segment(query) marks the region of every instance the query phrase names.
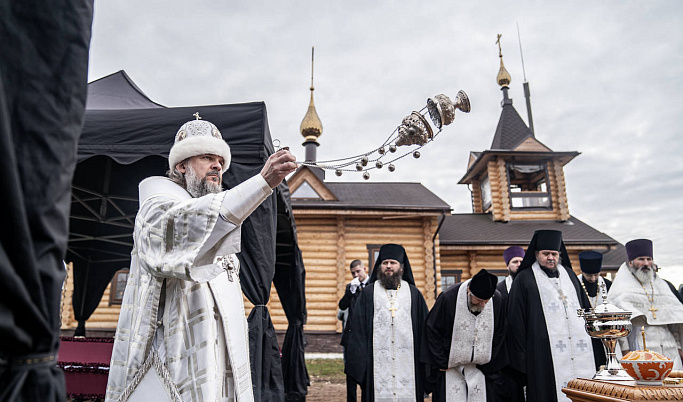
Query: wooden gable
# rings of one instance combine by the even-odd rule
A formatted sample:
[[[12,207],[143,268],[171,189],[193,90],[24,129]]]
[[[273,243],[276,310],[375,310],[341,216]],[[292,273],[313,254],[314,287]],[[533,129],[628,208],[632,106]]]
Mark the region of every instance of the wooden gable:
[[[319,195],[319,198],[324,201],[337,201],[336,197],[322,180],[306,166],[302,166],[299,170],[295,172],[287,182],[292,198],[297,198],[296,195],[297,190],[299,190],[301,186],[308,186]]]
[[[518,145],[514,149],[514,151],[521,151],[542,152],[552,152],[552,150],[533,137],[528,137]]]

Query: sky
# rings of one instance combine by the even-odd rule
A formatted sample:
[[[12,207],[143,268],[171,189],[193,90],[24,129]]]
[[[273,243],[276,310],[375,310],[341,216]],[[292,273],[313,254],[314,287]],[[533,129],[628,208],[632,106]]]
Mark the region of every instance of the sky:
[[[639,237],[654,240],[654,258],[664,276],[678,286],[683,280],[683,144],[680,138],[683,116],[683,2],[621,0],[556,2],[528,1],[323,1],[235,1],[121,0],[96,1],[88,72],[91,81],[123,69],[153,101],[170,107],[265,101],[271,134],[303,161],[304,153],[299,126],[310,102],[311,48],[315,46],[314,101],[323,126],[316,157],[320,161],[361,154],[379,147],[409,113],[424,108],[427,98],[443,93],[453,99],[459,89],[467,92],[473,109],[468,115],[457,111],[455,120],[421,151],[420,159],[409,157],[397,162],[393,174],[384,169],[371,171],[370,182],[419,182],[452,206],[454,214],[472,212],[468,186],[456,184],[465,173],[470,151],[489,150],[500,114],[502,93],[495,79],[500,65],[496,35],[501,34],[503,61],[512,78],[509,94],[519,115],[528,123],[522,83],[529,81],[536,138],[555,151],[580,151],[580,155],[564,167],[570,214],[623,243]],[[328,171],[327,181],[363,181],[361,175],[352,171],[339,177]]]

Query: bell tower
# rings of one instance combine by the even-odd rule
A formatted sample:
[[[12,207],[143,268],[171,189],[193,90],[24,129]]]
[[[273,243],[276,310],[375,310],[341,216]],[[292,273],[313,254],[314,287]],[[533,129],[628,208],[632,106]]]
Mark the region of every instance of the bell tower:
[[[504,65],[500,39],[502,35],[498,35],[497,43],[499,50],[500,66],[497,78],[497,82],[503,94],[501,105],[502,110],[490,149],[480,152],[471,152],[466,173],[458,183],[470,185],[472,198],[472,208],[474,213],[490,213],[493,221],[504,222],[520,220],[546,220],[565,221],[570,218],[567,199],[563,167],[580,152],[555,152],[537,139],[534,133],[518,114],[508,93],[511,77]],[[528,93],[527,85],[524,93]]]

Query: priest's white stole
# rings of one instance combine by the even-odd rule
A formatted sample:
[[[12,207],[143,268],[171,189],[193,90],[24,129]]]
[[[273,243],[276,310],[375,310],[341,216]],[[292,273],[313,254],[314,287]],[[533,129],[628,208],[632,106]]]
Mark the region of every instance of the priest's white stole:
[[[561,390],[566,387],[569,381],[576,378],[591,378],[596,373],[591,340],[585,330],[585,320],[577,315],[577,310],[581,308],[576,291],[566,270],[562,266],[558,266],[559,278],[549,278],[541,269],[538,263],[533,263],[532,268],[539,291],[550,344],[555,380],[558,401],[570,401]]]
[[[449,358],[448,369],[445,373],[447,400],[457,402],[486,402],[486,396],[485,377],[475,365],[488,363],[491,358],[494,323],[493,300],[486,304],[482,312],[475,316],[469,310],[467,300],[467,291],[470,281],[469,279],[460,286],[456,300],[455,313]]]
[[[373,302],[374,306],[373,323],[373,380],[375,397],[375,401],[415,401],[415,379],[413,335],[411,312],[411,294],[408,282],[402,281],[399,290],[385,290],[377,280],[374,285],[374,291]],[[394,316],[392,319],[392,307],[396,308]],[[393,307],[389,297],[394,300]]]

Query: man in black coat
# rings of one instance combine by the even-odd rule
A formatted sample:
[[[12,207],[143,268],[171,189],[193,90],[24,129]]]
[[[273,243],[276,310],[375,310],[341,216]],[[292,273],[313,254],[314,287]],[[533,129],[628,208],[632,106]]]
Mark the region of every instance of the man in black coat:
[[[343,321],[343,328],[341,342],[344,353],[344,362],[346,366],[346,347],[348,335],[350,329],[349,320],[354,308],[355,303],[362,291],[369,281],[368,268],[363,264],[361,260],[356,259],[351,262],[350,269],[353,279],[346,287],[345,293],[338,305],[340,310],[338,318]],[[357,399],[357,383],[351,377],[347,375],[347,401],[351,401],[355,402]]]

